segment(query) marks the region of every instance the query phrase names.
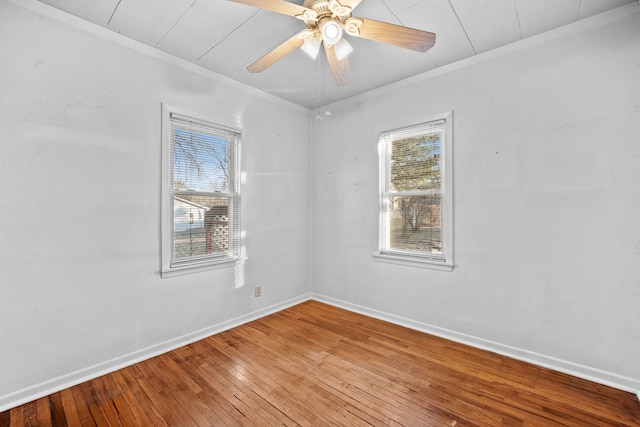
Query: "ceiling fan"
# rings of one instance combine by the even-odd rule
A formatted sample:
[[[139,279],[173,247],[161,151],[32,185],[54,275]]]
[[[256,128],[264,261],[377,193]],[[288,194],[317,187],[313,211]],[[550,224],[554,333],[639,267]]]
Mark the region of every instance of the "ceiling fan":
[[[433,33],[379,21],[352,16],[352,10],[363,0],[305,0],[303,6],[282,0],[229,0],[235,2],[295,17],[303,21],[307,28],[299,32],[248,66],[248,71],[255,73],[261,72],[297,48],[300,48],[312,58],[316,58],[323,44],[330,68],[338,86],[348,85],[351,77],[348,56],[353,49],[344,37],[343,33],[356,37],[382,42],[424,53],[435,44],[436,35]]]

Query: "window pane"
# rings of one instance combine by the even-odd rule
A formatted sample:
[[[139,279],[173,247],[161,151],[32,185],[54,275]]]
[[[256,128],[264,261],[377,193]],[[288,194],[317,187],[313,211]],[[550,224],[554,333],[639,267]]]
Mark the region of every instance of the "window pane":
[[[374,256],[378,261],[449,271],[453,270],[452,198],[451,185],[452,163],[452,113],[437,114],[421,124],[381,132],[379,141],[380,169],[379,251]]]
[[[178,261],[192,257],[217,255],[229,252],[229,197],[216,197],[181,195],[174,197],[174,235],[173,260]]]
[[[392,141],[391,146],[390,187],[391,191],[439,190],[442,184],[441,171],[441,132],[432,132],[420,136],[401,139]]]
[[[230,142],[228,138],[178,126],[174,126],[172,130],[173,152],[173,180],[172,185],[175,190],[187,190],[207,192],[229,192],[229,183],[230,161],[229,152]]]
[[[437,254],[442,254],[441,224],[442,200],[437,194],[430,196],[400,196],[391,197],[389,201],[389,231],[390,249],[427,252]]]

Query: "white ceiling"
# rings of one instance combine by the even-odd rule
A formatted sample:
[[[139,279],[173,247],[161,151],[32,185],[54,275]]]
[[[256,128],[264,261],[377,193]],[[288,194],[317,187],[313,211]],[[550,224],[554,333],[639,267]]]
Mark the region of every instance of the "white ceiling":
[[[212,70],[300,105],[312,108],[352,96],[534,35],[636,1],[632,0],[365,0],[354,10],[353,15],[434,32],[437,36],[435,46],[424,54],[372,41],[347,36],[355,51],[349,56],[353,80],[347,87],[337,87],[330,74],[323,52],[315,62],[298,49],[260,74],[248,73],[246,66],[305,27],[303,22],[295,18],[223,0],[39,0],[42,2]],[[304,0],[291,0],[291,3],[302,4]]]

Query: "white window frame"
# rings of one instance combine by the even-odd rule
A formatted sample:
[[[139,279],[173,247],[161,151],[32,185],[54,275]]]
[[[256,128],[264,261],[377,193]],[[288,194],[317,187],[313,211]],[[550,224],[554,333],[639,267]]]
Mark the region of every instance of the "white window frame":
[[[241,235],[240,228],[240,131],[231,127],[217,124],[200,114],[192,112],[166,104],[162,104],[162,169],[161,177],[162,181],[161,212],[161,277],[164,278],[228,267],[233,267],[240,258],[240,241]],[[230,198],[229,218],[228,222],[230,247],[228,253],[176,263],[172,259],[172,253],[174,233],[174,196],[175,191],[171,185],[173,173],[172,155],[172,118],[179,118],[183,121],[192,119],[195,124],[217,130],[227,131],[238,134],[235,149],[231,150],[234,154],[230,160],[230,184],[229,192],[219,194]]]
[[[422,124],[404,127],[380,133],[378,148],[379,152],[379,173],[380,181],[378,250],[373,254],[376,261],[447,271],[452,271],[454,267],[453,250],[453,133],[453,112],[448,112],[427,118]],[[442,149],[441,160],[443,169],[443,198],[441,225],[442,253],[435,255],[427,252],[405,251],[389,248],[389,211],[388,207],[390,198],[397,194],[421,195],[420,192],[403,193],[395,192],[390,192],[390,166],[391,152],[390,148],[394,135],[401,134],[405,137],[415,131],[417,136],[430,122],[440,121],[445,119],[445,135]]]

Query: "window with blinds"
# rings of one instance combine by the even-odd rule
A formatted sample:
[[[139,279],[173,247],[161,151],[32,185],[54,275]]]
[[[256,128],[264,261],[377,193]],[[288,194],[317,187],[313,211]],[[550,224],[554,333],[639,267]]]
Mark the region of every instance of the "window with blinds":
[[[398,261],[427,266],[434,265],[450,270],[453,265],[452,235],[451,134],[451,112],[418,125],[382,132],[379,139],[380,149],[380,206],[379,257],[388,261]]]
[[[215,124],[165,105],[163,111],[163,252],[162,268],[163,275],[178,271],[188,272],[238,260],[240,250],[239,231],[240,206],[239,185],[239,131]]]

